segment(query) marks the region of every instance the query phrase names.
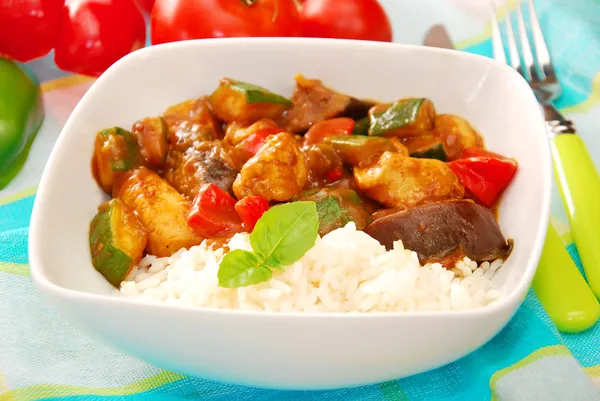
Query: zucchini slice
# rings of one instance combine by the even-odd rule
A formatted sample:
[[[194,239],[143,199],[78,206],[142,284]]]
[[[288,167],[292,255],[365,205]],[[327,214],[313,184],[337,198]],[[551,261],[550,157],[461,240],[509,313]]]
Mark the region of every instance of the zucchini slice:
[[[368,135],[369,131],[370,123],[370,118],[367,116],[356,121],[355,124],[354,128],[352,132],[352,135]]]
[[[372,137],[357,135],[351,135],[349,136],[338,136],[330,138],[330,142],[336,152],[344,162],[351,166],[357,166],[375,158],[387,151],[395,152],[396,148],[393,143],[389,139],[382,137]]]
[[[441,138],[430,135],[412,138],[408,138],[404,143],[409,152],[410,157],[419,158],[438,159],[436,160],[447,161],[447,153]]]
[[[311,191],[306,193],[298,199],[313,201],[315,202],[319,219],[319,235],[322,236],[338,228],[344,227],[348,222],[354,222],[358,230],[364,229],[371,221],[370,215],[363,206],[362,201],[355,191],[348,189],[323,188],[315,192]]]
[[[109,203],[101,206],[98,213],[90,223],[89,242],[93,266],[99,272],[114,286],[118,287],[125,278],[134,265],[138,263],[142,257],[147,244],[148,234],[136,217],[119,199],[112,199]]]
[[[250,123],[258,120],[262,118],[269,118],[274,119],[279,116],[286,110],[292,106],[292,102],[288,99],[280,95],[274,93],[262,87],[249,83],[223,78],[220,82],[219,86],[213,93],[210,98],[216,116],[220,119],[228,123],[233,122],[245,122]]]
[[[93,165],[95,178],[104,191],[109,194],[111,193],[116,173],[123,172],[139,167],[142,163],[142,157],[138,148],[136,140],[132,133],[119,127],[113,127],[97,132],[94,148]]]
[[[383,104],[375,106],[369,111],[370,121],[369,136],[389,136],[404,137],[417,136],[432,130],[434,126],[435,116],[435,109],[433,104],[430,100],[423,98],[408,98],[401,99],[391,104]]]

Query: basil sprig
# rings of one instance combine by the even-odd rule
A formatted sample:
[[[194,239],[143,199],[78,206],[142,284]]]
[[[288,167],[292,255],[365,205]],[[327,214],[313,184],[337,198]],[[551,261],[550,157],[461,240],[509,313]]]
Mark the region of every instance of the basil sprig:
[[[310,201],[299,201],[276,206],[268,210],[258,221],[250,236],[250,241],[253,251],[235,250],[228,252],[223,258],[220,264],[218,274],[219,286],[226,288],[237,288],[255,284],[269,280],[272,276],[272,269],[281,269],[297,261],[310,249],[314,246],[318,233],[319,221],[315,202]]]

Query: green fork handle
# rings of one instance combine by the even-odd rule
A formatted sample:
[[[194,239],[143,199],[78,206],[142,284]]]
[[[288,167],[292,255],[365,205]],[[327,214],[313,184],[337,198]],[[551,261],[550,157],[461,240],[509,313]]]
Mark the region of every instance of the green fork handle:
[[[535,292],[542,305],[558,329],[563,332],[574,333],[583,331],[593,326],[598,320],[600,316],[600,305],[576,266],[555,229],[550,222],[548,229],[543,250],[532,285]]]
[[[588,283],[595,296],[600,298],[600,178],[591,158],[582,139],[574,133],[574,129],[570,125],[567,129],[550,139],[554,162],[555,172],[563,202],[567,210],[575,243],[579,252]]]

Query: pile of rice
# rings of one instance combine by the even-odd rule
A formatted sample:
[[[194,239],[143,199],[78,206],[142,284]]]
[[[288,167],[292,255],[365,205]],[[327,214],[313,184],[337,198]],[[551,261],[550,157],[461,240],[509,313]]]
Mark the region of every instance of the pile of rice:
[[[502,264],[501,260],[479,265],[467,258],[459,261],[454,269],[449,270],[436,263],[420,266],[417,253],[403,248],[402,241],[395,242],[393,250],[387,251],[380,243],[350,223],[316,240],[316,244],[297,262],[286,267],[284,272],[274,270],[271,280],[256,285],[235,289],[222,288],[218,286],[217,272],[224,253],[222,249],[212,250],[205,242],[188,250],[181,250],[169,258],[144,257],[121,285],[117,295],[168,303],[192,306],[263,311],[306,312],[367,312],[461,310],[483,307],[500,298],[500,292],[491,288],[491,278]],[[247,233],[235,235],[228,243],[229,249],[252,250]]]

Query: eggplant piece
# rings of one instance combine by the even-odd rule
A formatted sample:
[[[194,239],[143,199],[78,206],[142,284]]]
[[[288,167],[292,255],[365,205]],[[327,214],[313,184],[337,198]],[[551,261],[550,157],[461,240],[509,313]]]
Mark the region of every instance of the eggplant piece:
[[[296,88],[291,99],[293,104],[292,108],[286,111],[278,122],[281,127],[287,132],[294,134],[302,133],[306,131],[315,124],[328,119],[341,116],[351,103],[352,99],[350,96],[339,93],[325,86],[320,80],[312,79],[308,79],[299,74],[295,76],[296,84]]]
[[[393,249],[393,243],[398,240],[402,240],[404,247],[416,252],[422,264],[432,261],[441,261],[449,257],[454,257],[458,254],[464,255],[477,262],[490,261],[497,259],[506,259],[512,251],[512,240],[506,240],[503,235],[492,211],[470,200],[455,200],[428,204],[384,216],[376,220],[364,230],[388,249]]]
[[[363,206],[363,202],[356,192],[350,189],[342,189],[325,188],[315,191],[313,190],[305,192],[298,200],[315,202],[319,219],[319,235],[323,236],[336,229],[343,227],[350,222],[355,222],[357,230],[362,230],[371,222],[371,218],[369,214]]]
[[[215,184],[225,191],[233,195],[232,186],[238,172],[232,166],[232,161],[225,149],[219,141],[205,142],[196,143],[194,147],[182,152],[172,149],[169,153],[165,167],[164,179],[179,192],[191,200],[194,198],[202,186],[206,184]]]
[[[346,117],[351,118],[354,120],[360,120],[364,118],[368,118],[368,114],[370,109],[378,104],[378,102],[370,100],[351,98],[343,113],[339,117]]]

